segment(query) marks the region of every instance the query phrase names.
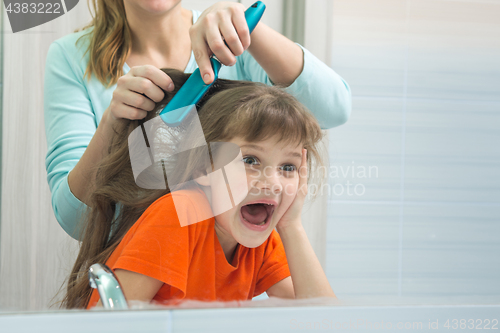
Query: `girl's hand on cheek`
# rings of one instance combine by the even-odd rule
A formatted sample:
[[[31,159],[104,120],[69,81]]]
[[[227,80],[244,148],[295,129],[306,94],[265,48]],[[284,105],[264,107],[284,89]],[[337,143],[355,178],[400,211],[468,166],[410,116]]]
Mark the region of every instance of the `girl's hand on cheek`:
[[[213,81],[214,75],[209,58],[213,53],[225,66],[231,66],[235,64],[236,60],[235,56],[241,55],[250,45],[250,36],[248,26],[244,14],[245,9],[242,4],[231,2],[219,2],[204,11],[189,31],[194,55],[204,81],[206,85]],[[227,46],[223,43],[227,42]]]
[[[307,167],[307,150],[303,148],[302,153],[302,161],[298,171],[299,177],[299,182],[296,195],[293,202],[288,209],[284,214],[278,223],[276,227],[278,232],[282,229],[292,226],[301,226],[301,217],[302,209],[305,199],[307,195],[307,176],[308,172]],[[288,190],[285,187],[283,190],[284,191]]]

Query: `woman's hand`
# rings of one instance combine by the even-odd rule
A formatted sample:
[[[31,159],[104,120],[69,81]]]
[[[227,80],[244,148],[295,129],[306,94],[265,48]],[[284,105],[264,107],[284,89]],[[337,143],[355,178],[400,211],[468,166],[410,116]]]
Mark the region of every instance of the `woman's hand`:
[[[303,148],[302,153],[302,161],[298,171],[299,175],[299,182],[296,196],[294,200],[288,209],[277,224],[276,228],[279,234],[281,229],[282,230],[291,226],[301,226],[301,215],[304,202],[308,192],[307,185],[307,176],[308,172],[307,167],[307,150]]]
[[[164,98],[164,94],[163,90],[170,91],[174,90],[174,85],[170,77],[165,73],[159,69],[151,65],[140,66],[132,67],[128,73],[120,77],[117,82],[117,86],[115,90],[110,104],[106,111],[109,120],[113,122],[117,119],[122,118],[134,120],[146,118],[147,112],[153,110],[156,102],[160,102]]]
[[[204,81],[207,85],[213,81],[214,75],[209,57],[213,54],[226,66],[231,66],[235,64],[236,60],[235,56],[241,55],[250,45],[250,35],[247,23],[244,15],[245,7],[241,4],[233,2],[219,2],[204,11],[189,31],[194,55]]]

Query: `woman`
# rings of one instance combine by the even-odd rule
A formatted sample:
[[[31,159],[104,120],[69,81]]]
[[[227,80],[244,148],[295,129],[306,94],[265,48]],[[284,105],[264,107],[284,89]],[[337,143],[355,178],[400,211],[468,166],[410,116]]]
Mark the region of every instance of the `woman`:
[[[261,22],[257,25],[250,38],[244,17],[244,6],[231,2],[220,2],[201,12],[182,9],[180,0],[93,0],[95,16],[89,26],[54,42],[49,49],[46,66],[44,90],[44,110],[48,149],[46,165],[54,212],[58,221],[67,233],[76,238],[80,233],[78,223],[86,206],[95,176],[94,166],[107,154],[107,147],[117,119],[143,119],[164,96],[162,89],[170,92],[174,89],[172,80],[158,68],[166,67],[175,68],[187,73],[193,72],[198,64],[205,83],[212,82],[214,76],[210,66],[209,57],[213,52],[224,65],[219,74],[219,78],[248,80],[288,86],[287,91],[299,99],[316,117],[322,128],[329,128],[345,123],[350,112],[351,97],[348,85],[332,70],[299,45],[294,43]],[[225,47],[223,38],[230,47]]]

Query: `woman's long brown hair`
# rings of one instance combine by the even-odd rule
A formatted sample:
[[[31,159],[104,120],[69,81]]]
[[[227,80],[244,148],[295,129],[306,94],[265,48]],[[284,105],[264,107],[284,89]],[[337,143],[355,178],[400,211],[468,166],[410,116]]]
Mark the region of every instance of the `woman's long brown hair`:
[[[131,120],[121,119],[115,129],[115,133],[110,144],[108,154],[97,167],[95,186],[89,201],[88,210],[82,222],[83,235],[80,250],[67,284],[67,292],[62,303],[63,308],[85,308],[89,302],[92,290],[89,286],[87,272],[90,266],[95,263],[105,263],[130,228],[153,202],[169,193],[169,189],[157,190],[146,190],[136,185],[131,165],[128,144],[129,134],[143,123],[157,116],[190,75],[171,69],[163,69],[172,79],[176,88],[172,93],[165,92],[165,98],[142,120]],[[313,162],[316,166],[323,165],[316,146],[323,136],[317,121],[309,111],[293,97],[279,88],[251,82],[223,80],[218,79],[198,106],[198,114],[206,142],[228,141],[237,136],[249,142],[256,142],[277,137],[279,141],[296,145],[300,144],[307,149],[308,166],[310,171]],[[185,179],[193,179],[193,173],[197,170],[187,170]]]
[[[87,30],[89,31],[78,39],[77,43],[83,38],[88,38],[89,45],[87,51],[89,54],[89,60],[84,77],[89,79],[93,73],[104,86],[108,87],[115,84],[119,77],[123,75],[123,67],[130,53],[132,45],[131,37],[131,33],[126,16],[123,0],[88,0],[89,9],[92,17],[92,21],[81,30]],[[91,3],[93,11],[90,9]]]

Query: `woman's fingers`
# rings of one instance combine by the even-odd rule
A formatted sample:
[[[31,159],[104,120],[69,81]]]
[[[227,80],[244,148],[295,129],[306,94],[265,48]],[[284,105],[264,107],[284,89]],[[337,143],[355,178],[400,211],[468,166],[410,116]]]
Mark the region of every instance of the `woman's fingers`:
[[[245,15],[243,10],[236,10],[233,12],[232,23],[236,30],[240,44],[242,45],[243,50],[240,54],[236,54],[230,44],[230,46],[233,51],[234,55],[239,55],[250,46],[251,40],[250,36],[250,32],[246,20]]]
[[[133,120],[137,120],[145,118],[147,115],[147,111],[133,107],[128,105],[123,104],[119,107],[121,108],[121,112],[119,112],[125,116],[122,118],[125,118]]]
[[[153,111],[155,104],[152,100],[141,94],[131,90],[117,89],[113,94],[113,98],[116,99],[122,103],[132,107],[146,111]]]
[[[191,37],[192,47],[194,56],[199,68],[201,76],[205,84],[213,83],[214,75],[210,60],[210,55],[208,47],[206,42],[201,35],[196,35],[194,30],[190,30],[193,31]]]
[[[228,30],[232,30],[226,26],[229,24],[222,25],[223,22],[218,22],[218,24],[214,24],[210,25],[206,31],[206,40],[210,49],[214,54],[224,65],[229,66],[233,65],[237,61],[234,55],[224,42],[223,37],[221,34],[223,27],[227,35],[229,35],[234,45],[234,38]],[[233,26],[232,28],[233,32],[235,32]]]
[[[161,70],[151,65],[145,65],[143,66],[132,67],[129,72],[132,76],[137,77],[141,77],[147,79],[162,89],[168,91],[172,91],[174,88],[173,82],[169,76]]]
[[[116,102],[112,100],[110,107],[111,116],[116,120],[121,118],[125,119],[136,120],[145,118],[147,115],[147,111],[142,110],[125,104],[121,102]]]
[[[128,89],[139,94],[142,94],[146,96],[153,102],[159,102],[163,100],[165,94],[164,94],[163,90],[156,85],[148,79],[141,77],[131,77],[128,84]],[[154,103],[153,104],[154,107]]]
[[[230,16],[226,16],[220,23],[219,28],[225,42],[229,48],[229,52],[232,60],[234,59],[233,65],[236,61],[236,58],[233,56],[238,56],[242,54],[245,50],[243,46],[237,31]]]
[[[147,116],[147,111],[153,111],[156,103],[162,101],[165,95],[164,90],[171,91],[174,89],[173,83],[170,77],[165,73],[156,67],[149,65],[132,67],[129,72],[118,79],[117,86],[113,93],[113,97],[110,106],[110,111],[114,119],[122,118],[134,120],[143,118]]]
[[[244,5],[233,3],[223,3],[221,2],[214,5],[205,10],[197,21],[190,29],[190,34],[193,52],[199,68],[202,78],[206,84],[212,83],[214,75],[209,57],[212,53],[219,59],[221,63],[227,66],[233,66],[236,62],[236,56],[241,55],[250,44],[250,36],[244,13]]]

